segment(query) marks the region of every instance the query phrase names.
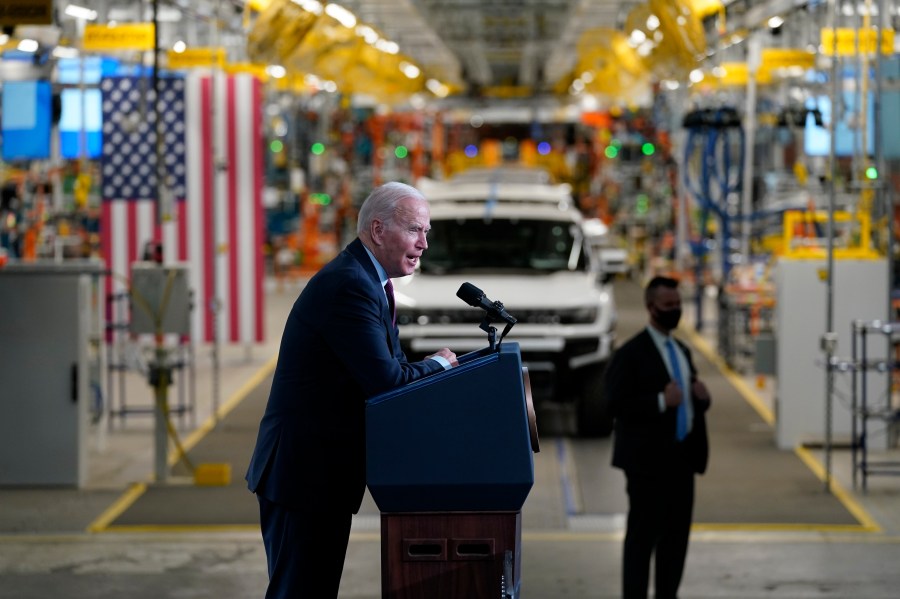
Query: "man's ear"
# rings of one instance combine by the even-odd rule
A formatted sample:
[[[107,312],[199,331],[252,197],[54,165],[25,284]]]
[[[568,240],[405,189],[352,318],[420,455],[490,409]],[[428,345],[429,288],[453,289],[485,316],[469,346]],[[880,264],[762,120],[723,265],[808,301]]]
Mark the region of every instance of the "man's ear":
[[[373,243],[378,246],[382,245],[385,228],[384,223],[378,219],[374,219],[370,226],[370,234],[372,238]]]

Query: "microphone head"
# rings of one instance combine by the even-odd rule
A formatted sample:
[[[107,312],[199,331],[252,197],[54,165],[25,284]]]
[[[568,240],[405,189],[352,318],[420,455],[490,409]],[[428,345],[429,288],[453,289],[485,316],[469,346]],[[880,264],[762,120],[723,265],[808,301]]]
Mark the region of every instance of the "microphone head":
[[[475,307],[479,307],[481,299],[484,297],[484,292],[470,283],[466,282],[461,285],[461,286],[457,292],[457,296],[468,304]]]

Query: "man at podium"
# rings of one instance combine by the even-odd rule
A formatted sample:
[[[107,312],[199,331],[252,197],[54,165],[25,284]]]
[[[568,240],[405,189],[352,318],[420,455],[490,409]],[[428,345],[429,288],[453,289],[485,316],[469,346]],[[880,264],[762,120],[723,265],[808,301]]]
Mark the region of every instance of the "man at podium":
[[[426,198],[416,189],[396,181],[377,187],[364,202],[358,216],[358,237],[309,281],[292,308],[284,330],[270,394],[246,477],[249,489],[256,494],[260,505],[261,530],[267,556],[269,581],[266,598],[337,597],[348,542],[352,515],[358,511],[365,491],[365,399],[458,364],[455,353],[445,348],[419,362],[409,363],[400,348],[391,279],[412,274],[427,245],[426,236],[430,229],[430,213]]]

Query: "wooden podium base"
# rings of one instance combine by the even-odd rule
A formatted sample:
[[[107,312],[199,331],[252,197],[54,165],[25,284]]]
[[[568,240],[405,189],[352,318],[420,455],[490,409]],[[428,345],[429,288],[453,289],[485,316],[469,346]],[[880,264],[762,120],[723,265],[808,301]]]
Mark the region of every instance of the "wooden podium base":
[[[504,589],[508,597],[517,597],[521,573],[521,512],[451,512],[381,513],[382,578],[382,599],[496,599],[501,596]]]

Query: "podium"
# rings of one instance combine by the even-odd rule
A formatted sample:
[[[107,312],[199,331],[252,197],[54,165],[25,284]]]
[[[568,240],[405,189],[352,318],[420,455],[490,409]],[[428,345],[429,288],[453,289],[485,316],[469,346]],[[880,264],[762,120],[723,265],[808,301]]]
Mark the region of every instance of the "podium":
[[[521,508],[534,482],[533,453],[540,450],[527,370],[523,368],[519,346],[509,342],[494,349],[487,348],[458,357],[459,366],[369,399],[366,408],[367,450],[367,484],[381,513],[382,595],[386,599],[518,598],[521,576]]]

